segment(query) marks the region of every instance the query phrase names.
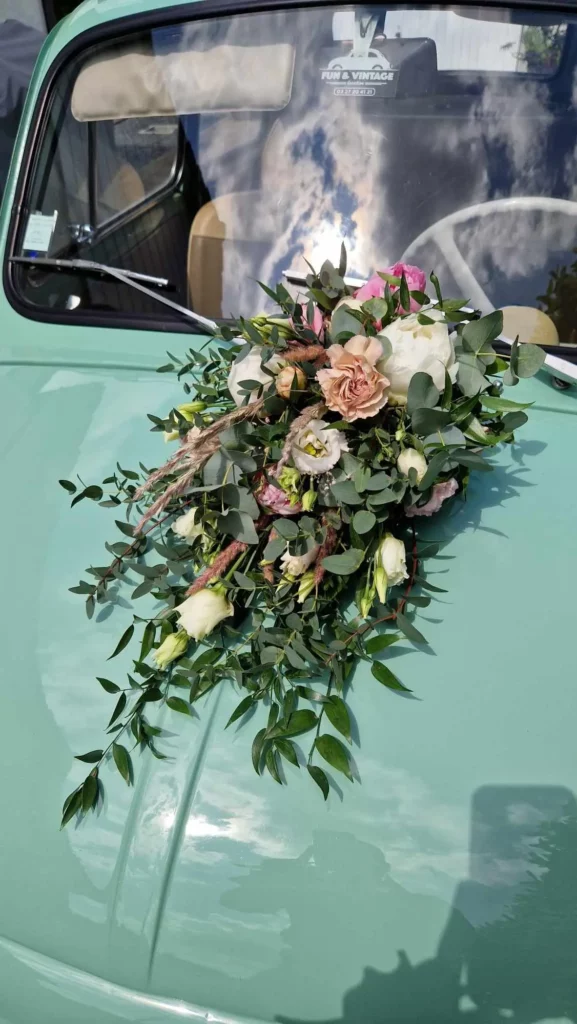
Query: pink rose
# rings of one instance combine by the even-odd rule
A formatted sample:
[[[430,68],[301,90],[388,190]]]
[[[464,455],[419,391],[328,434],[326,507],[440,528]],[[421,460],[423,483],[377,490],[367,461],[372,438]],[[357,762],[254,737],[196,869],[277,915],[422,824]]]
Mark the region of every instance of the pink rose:
[[[320,337],[322,333],[324,325],[323,315],[320,309],[315,305],[314,310],[312,323],[307,320],[307,307],[306,305],[302,307],[303,318],[302,325],[315,333],[316,337]],[[289,321],[291,327],[294,329],[295,325],[293,320],[291,317]]]
[[[401,278],[404,273],[409,291],[425,291],[426,285],[426,275],[422,270],[414,266],[399,262],[389,267],[383,269],[382,273]],[[366,301],[372,298],[380,298],[384,296],[386,283],[376,272],[355,294],[355,298]],[[411,298],[409,310],[401,310],[401,312],[417,312],[422,306]],[[391,285],[390,289],[393,294],[398,291],[398,286]]]
[[[389,380],[376,369],[376,363],[384,356],[382,345],[378,338],[369,338],[362,336],[354,336],[344,346],[332,345],[326,350],[332,368],[318,370],[317,379],[322,389],[327,406],[349,422],[362,418],[372,417],[384,407],[388,399]]]
[[[255,496],[259,504],[267,511],[284,516],[296,514],[302,512],[302,504],[298,501],[291,505],[290,496],[283,489],[267,482],[263,476],[263,483],[256,492]]]
[[[431,496],[426,504],[422,506],[413,505],[406,509],[406,513],[408,517],[425,515],[430,516],[439,511],[444,501],[454,495],[458,489],[458,483],[455,478],[451,478],[443,482],[436,483],[433,487]]]

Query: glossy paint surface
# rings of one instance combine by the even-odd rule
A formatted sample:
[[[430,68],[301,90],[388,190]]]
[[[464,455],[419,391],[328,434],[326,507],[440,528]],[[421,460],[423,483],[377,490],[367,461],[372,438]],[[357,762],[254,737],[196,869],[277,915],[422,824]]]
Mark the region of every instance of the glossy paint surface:
[[[574,955],[577,941],[574,598],[577,392],[556,392],[546,376],[519,386],[516,395],[536,404],[517,444],[496,457],[494,473],[474,478],[467,500],[427,527],[431,536],[445,540],[432,580],[448,590],[418,617],[431,645],[420,651],[406,643],[394,649],[395,668],[416,699],[402,699],[381,688],[364,666],[355,673],[352,695],[359,783],[335,785],[326,806],[313,786],[289,766],[287,788],[255,775],[250,764],[250,727],[224,733],[223,728],[239,697],[230,686],[213,693],[192,720],[166,715],[171,761],[138,760],[134,790],[105,768],[107,800],[99,816],[59,833],[58,814],[63,797],[84,774],[72,755],[97,746],[112,702],[93,680],[99,674],[120,681],[130,655],[105,662],[132,612],[119,604],[109,618],[88,622],[81,600],[68,592],[89,563],[101,564],[114,515],[87,503],[72,511],[57,478],[102,479],[115,462],[158,464],[165,452],[160,435],[148,434],[147,412],[160,413],[178,401],[178,386],[153,372],[167,348],[181,352],[191,339],[147,332],[47,326],[20,318],[0,297],[0,412],[2,583],[0,630],[0,1024],[107,1024],[118,1021],[165,1022],[174,1020],[336,1022],[351,1024],[577,1019]],[[72,17],[44,52],[44,70],[72,33],[112,15],[112,3],[93,1]],[[114,15],[137,10],[127,0],[114,6]]]

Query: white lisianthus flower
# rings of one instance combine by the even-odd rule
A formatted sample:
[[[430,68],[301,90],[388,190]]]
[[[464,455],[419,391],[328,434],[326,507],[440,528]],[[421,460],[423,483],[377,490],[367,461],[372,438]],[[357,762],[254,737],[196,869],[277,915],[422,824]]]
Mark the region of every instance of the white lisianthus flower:
[[[179,612],[178,624],[189,636],[198,641],[203,639],[225,618],[233,615],[234,607],[221,592],[215,589],[204,588],[189,597],[175,609]]]
[[[176,519],[171,528],[173,532],[185,540],[191,542],[198,537],[203,535],[203,528],[201,524],[195,522],[198,512],[197,508],[193,507],[186,513]]]
[[[432,378],[436,387],[442,392],[445,382],[445,369],[449,374],[451,381],[455,382],[458,368],[453,342],[441,311],[434,309],[427,309],[424,314],[437,322],[427,325],[419,324],[417,314],[412,314],[401,318],[388,325],[381,333],[390,342],[392,350],[390,355],[383,358],[377,365],[377,370],[385,375],[390,380],[389,401],[404,406],[407,401],[407,392],[413,375],[418,372],[428,373]]]
[[[319,550],[319,545],[315,544],[312,549],[303,555],[293,555],[289,554],[288,550],[282,555],[281,559],[282,571],[291,576],[299,576],[306,572],[306,571],[316,558]]]
[[[235,360],[231,365],[227,383],[228,389],[235,403],[239,408],[245,401],[247,393],[240,388],[240,384],[244,381],[256,381],[264,385],[271,384],[273,379],[270,375],[265,372],[261,365],[265,347],[259,346],[253,346],[249,352],[244,356]],[[272,355],[271,359],[266,362],[265,366],[274,373],[278,372],[282,362],[277,355]],[[249,404],[257,400],[258,394],[257,389],[249,395]]]
[[[177,633],[169,634],[154,653],[154,659],[161,670],[166,669],[169,664],[184,654],[187,648],[190,639],[187,633],[183,630],[179,630]]]
[[[387,533],[377,549],[375,556],[375,573],[374,580],[380,601],[385,603],[387,588],[400,584],[403,580],[408,578],[405,547],[402,541],[394,537],[391,533]]]
[[[336,465],[342,453],[348,451],[348,445],[344,433],[331,427],[325,420],[311,420],[297,435],[291,449],[291,454],[295,465],[302,473],[315,475],[325,473]]]
[[[427,469],[427,462],[424,456],[414,448],[407,448],[401,452],[397,461],[397,466],[399,470],[403,475],[408,477],[410,469],[416,469],[418,484],[423,478]]]

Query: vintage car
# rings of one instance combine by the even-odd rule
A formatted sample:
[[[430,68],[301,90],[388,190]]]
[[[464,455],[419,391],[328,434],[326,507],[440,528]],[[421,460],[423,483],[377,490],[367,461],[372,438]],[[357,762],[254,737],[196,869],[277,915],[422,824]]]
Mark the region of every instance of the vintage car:
[[[575,467],[577,316],[577,110],[577,17],[571,6],[351,7],[258,0],[87,0],[48,37],[35,69],[2,208],[3,279],[1,296],[2,544],[0,771],[0,1019],[3,1024],[111,1024],[118,1021],[313,1022],[372,1024],[577,1020],[577,814],[575,756]],[[110,709],[107,694],[92,681],[130,665],[127,651],[108,667],[105,659],[132,611],[123,600],[88,619],[69,588],[104,549],[111,513],[88,501],[73,511],[57,479],[100,480],[115,463],[159,465],[166,453],[161,433],[148,433],[147,412],[163,416],[182,392],[174,376],[155,373],[170,352],[205,345],[212,322],[268,308],[257,282],[292,281],[337,251],[345,239],[351,276],[363,281],[375,268],[401,258],[437,272],[445,289],[484,311],[505,308],[505,347],[516,334],[547,347],[545,369],[516,390],[532,406],[529,423],[450,513],[431,524],[431,536],[445,542],[434,569],[448,592],[423,612],[430,647],[399,644],[396,656],[416,700],[385,692],[362,666],[354,678],[357,785],[333,789],[326,804],[295,768],[282,788],[251,769],[247,729],[222,730],[239,698],[232,685],[210,692],[199,715],[175,724],[168,708],[159,712],[169,759],[137,758],[134,788],[106,768],[106,798],[95,815],[59,831],[61,800],[84,775],[73,755],[92,748]],[[362,44],[361,63],[376,49],[395,72],[387,81],[327,77],[323,69]]]

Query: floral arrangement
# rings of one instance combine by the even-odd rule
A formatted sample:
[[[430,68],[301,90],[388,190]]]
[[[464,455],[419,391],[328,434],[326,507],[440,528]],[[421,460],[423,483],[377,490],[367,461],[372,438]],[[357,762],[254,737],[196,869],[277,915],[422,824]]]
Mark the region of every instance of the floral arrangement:
[[[140,630],[140,643],[125,687],[103,677],[97,681],[115,700],[104,746],[77,757],[91,766],[87,777],[64,801],[62,825],[98,806],[102,767],[109,758],[129,785],[133,779],[133,752],[141,748],[162,759],[162,732],[156,712],[160,705],[187,716],[215,686],[236,686],[241,698],[228,723],[257,722],[251,753],[255,771],[284,782],[283,760],[305,770],[327,799],[331,769],[353,780],[349,708],[351,672],[359,659],[369,662],[376,682],[399,692],[407,689],[386,663],[386,649],[404,637],[416,644],[427,643],[412,621],[414,608],[425,607],[440,588],[428,581],[421,564],[436,548],[419,541],[418,525],[466,490],[471,472],[491,470],[486,457],[498,444],[509,444],[526,419],[525,406],[502,397],[502,389],[536,373],[545,358],[540,348],[515,342],[504,359],[493,347],[503,328],[499,311],[483,317],[464,308],[463,300],[444,300],[435,274],[430,275],[436,298],[428,298],[424,272],[400,263],[377,273],[356,292],[345,284],[346,254],[343,248],[338,269],[328,262],[308,276],[306,293],[294,299],[283,285],[265,291],[278,307],[278,316],[259,316],[219,330],[202,348],[159,368],[183,381],[186,400],[162,419],[149,415],[153,428],[179,444],[163,466],[152,471],[118,469],[99,486],[60,481],[76,504],[85,498],[127,513],[115,523],[121,537],[106,545],[110,564],[87,569],[88,578],[70,589],[86,598],[87,615],[128,587],[133,600],[146,599],[147,612],[134,616],[110,657],[117,657]]]

